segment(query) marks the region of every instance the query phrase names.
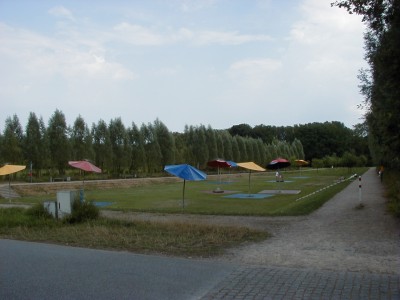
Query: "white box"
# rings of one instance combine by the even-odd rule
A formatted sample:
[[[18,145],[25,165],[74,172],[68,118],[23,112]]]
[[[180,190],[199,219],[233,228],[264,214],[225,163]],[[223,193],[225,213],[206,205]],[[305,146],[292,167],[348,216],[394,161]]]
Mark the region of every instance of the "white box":
[[[78,191],[58,191],[57,194],[57,204],[58,218],[60,219],[66,216],[71,214],[72,210],[72,205],[75,199],[79,199],[79,196]]]
[[[55,201],[45,201],[43,204],[45,209],[55,218],[57,218],[57,202]]]

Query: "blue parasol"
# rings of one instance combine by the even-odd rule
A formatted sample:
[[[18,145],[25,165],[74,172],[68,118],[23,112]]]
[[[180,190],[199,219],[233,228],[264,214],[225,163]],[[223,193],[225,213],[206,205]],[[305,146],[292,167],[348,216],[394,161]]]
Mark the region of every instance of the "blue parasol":
[[[179,165],[169,165],[165,166],[164,170],[169,173],[180,178],[184,179],[183,192],[182,208],[184,208],[185,186],[186,179],[187,180],[192,181],[196,181],[205,180],[207,176],[205,173],[187,164],[181,164]]]

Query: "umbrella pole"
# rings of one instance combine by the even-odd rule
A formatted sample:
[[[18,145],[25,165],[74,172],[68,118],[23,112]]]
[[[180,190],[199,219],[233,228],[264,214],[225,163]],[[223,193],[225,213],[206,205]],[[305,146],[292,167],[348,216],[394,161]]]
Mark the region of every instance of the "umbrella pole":
[[[250,198],[250,183],[251,173],[251,169],[249,172],[248,188],[248,195]]]
[[[84,202],[84,196],[85,180],[85,171],[83,171],[83,185],[80,197],[80,201],[83,202]]]
[[[185,191],[185,181],[186,181],[184,178],[183,191],[182,206],[182,210],[184,210],[184,205]]]
[[[11,176],[9,173],[9,191],[8,195],[9,199],[9,203],[11,203]]]

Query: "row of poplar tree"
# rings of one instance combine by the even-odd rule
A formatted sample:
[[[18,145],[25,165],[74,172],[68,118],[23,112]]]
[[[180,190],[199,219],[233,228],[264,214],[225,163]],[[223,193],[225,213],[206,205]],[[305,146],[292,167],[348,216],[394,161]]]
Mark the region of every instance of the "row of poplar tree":
[[[42,171],[50,171],[50,175],[65,174],[69,160],[90,160],[111,176],[118,176],[125,174],[147,175],[162,172],[164,166],[169,164],[188,163],[202,169],[206,167],[208,161],[218,158],[239,162],[248,161],[253,161],[262,166],[278,156],[282,156],[291,159],[304,159],[303,146],[297,138],[291,143],[275,140],[268,144],[259,139],[237,135],[233,136],[226,130],[216,130],[208,126],[186,126],[183,133],[173,133],[157,118],[153,123],[143,124],[139,127],[134,122],[127,128],[119,118],[112,119],[108,124],[101,120],[89,127],[81,116],[77,117],[72,127],[67,124],[64,113],[57,109],[53,114],[46,125],[42,118],[38,118],[34,112],[30,113],[25,130],[21,126],[17,115],[6,119],[3,134],[0,134],[0,151],[1,163],[32,164],[32,168],[36,176],[41,176]]]

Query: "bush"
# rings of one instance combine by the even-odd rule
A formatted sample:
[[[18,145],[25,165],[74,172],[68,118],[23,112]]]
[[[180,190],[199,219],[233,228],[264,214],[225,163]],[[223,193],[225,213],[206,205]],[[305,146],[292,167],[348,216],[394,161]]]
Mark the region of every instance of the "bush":
[[[84,222],[88,220],[94,220],[98,218],[100,213],[98,208],[91,202],[82,202],[78,199],[73,202],[72,209],[72,213],[68,216],[64,218],[64,222],[72,224],[73,223],[80,223]]]
[[[44,219],[50,219],[53,217],[44,207],[42,203],[38,203],[33,206],[27,209],[26,214],[30,216],[36,217]]]
[[[388,198],[388,208],[389,210],[395,217],[400,218],[400,172],[395,170],[385,170],[384,174],[383,179],[386,189],[386,195]]]

